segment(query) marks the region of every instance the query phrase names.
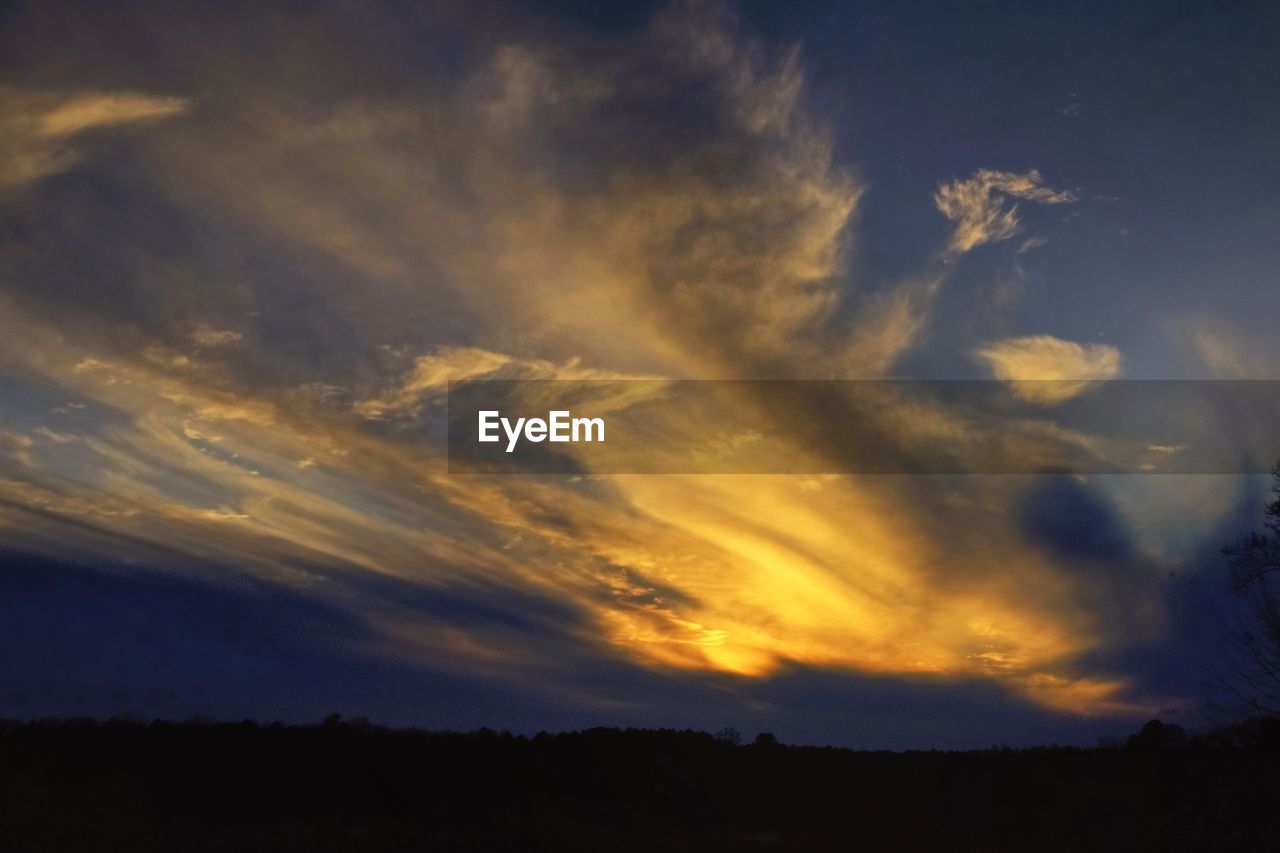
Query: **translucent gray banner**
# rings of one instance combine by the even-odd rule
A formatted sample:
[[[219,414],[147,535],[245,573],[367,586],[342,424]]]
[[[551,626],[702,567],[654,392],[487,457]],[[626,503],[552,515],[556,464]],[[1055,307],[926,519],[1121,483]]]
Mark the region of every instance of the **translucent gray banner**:
[[[448,396],[448,453],[450,474],[524,475],[545,474],[1026,474],[1030,473],[1227,474],[1264,473],[1280,458],[1280,381],[1129,380],[1107,381],[725,380],[488,380],[451,383]]]

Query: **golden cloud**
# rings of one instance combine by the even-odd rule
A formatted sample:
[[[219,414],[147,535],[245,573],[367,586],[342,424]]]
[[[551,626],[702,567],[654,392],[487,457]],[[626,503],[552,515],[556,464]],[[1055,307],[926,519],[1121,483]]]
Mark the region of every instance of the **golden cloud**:
[[[1045,335],[1005,339],[978,349],[975,355],[989,366],[995,378],[1008,382],[1015,393],[1027,400],[1047,404],[1058,403],[1083,393],[1098,382],[1115,378],[1120,372],[1122,365],[1121,353],[1113,346],[1102,344],[1081,344]]]
[[[936,208],[956,224],[949,247],[953,253],[963,253],[983,244],[1005,240],[1017,235],[1021,230],[1017,206],[1005,207],[1003,196],[1044,204],[1061,204],[1076,201],[1071,191],[1057,191],[1045,185],[1039,172],[1035,170],[1022,174],[983,169],[967,180],[955,181],[940,187],[934,197]]]
[[[883,375],[920,334],[945,273],[939,264],[846,312],[862,183],[834,161],[829,131],[806,110],[800,54],[767,52],[712,9],[672,11],[609,50],[501,43],[460,82],[382,87],[382,95],[303,104],[273,94],[229,44],[207,79],[232,90],[233,115],[177,124],[152,146],[148,178],[169,201],[250,234],[297,276],[264,275],[234,288],[207,288],[197,271],[141,286],[149,299],[177,291],[219,322],[115,325],[14,295],[0,322],[3,363],[85,406],[79,441],[55,447],[14,432],[2,446],[24,465],[0,482],[0,494],[48,513],[85,518],[117,548],[166,547],[320,595],[337,595],[309,566],[404,582],[424,591],[512,590],[566,601],[584,621],[564,628],[586,647],[652,667],[764,677],[794,664],[867,672],[992,679],[1051,707],[1098,713],[1125,701],[1122,680],[1078,670],[1079,656],[1112,640],[1089,587],[1024,539],[1006,517],[1015,486],[987,480],[944,488],[911,478],[761,476],[513,478],[449,477],[440,440],[424,434],[414,417],[453,381],[476,378],[839,377]],[[512,638],[412,618],[342,597],[389,645],[431,663],[520,677],[534,651]],[[937,206],[958,225],[944,256],[1013,235],[1019,224],[1005,197],[1056,205],[1074,197],[1044,186],[1039,175],[985,171],[939,190]],[[25,109],[24,182],[69,163],[48,144],[91,128],[177,114],[185,102],[119,95]],[[1118,372],[1119,353],[1044,337],[1005,340],[979,353],[1001,379],[1066,378],[1086,383]],[[661,120],[651,105],[684,96],[703,119],[690,137],[635,140],[633,128]],[[898,433],[922,439],[971,429],[940,411],[899,409]],[[286,339],[250,333],[261,312],[299,311]],[[695,434],[697,412],[663,425],[674,436]],[[783,451],[801,461],[830,450],[795,442]],[[130,247],[137,268],[155,270],[143,247]],[[320,53],[308,60],[328,67],[351,58]]]
[[[93,129],[155,120],[175,115],[187,109],[187,100],[180,98],[151,96],[130,92],[84,93],[64,93],[24,90],[7,86],[0,88],[0,165],[0,186],[14,186],[30,183],[69,168],[79,160],[81,150],[71,143],[71,138]]]

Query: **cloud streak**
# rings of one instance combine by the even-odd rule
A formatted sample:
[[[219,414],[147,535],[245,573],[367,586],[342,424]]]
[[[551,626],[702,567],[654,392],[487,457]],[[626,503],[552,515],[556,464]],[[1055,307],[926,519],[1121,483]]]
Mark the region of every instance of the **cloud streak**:
[[[86,132],[97,129],[149,122],[178,115],[188,107],[184,98],[153,96],[130,92],[64,93],[21,89],[7,86],[0,88],[0,159],[0,187],[13,187],[31,183],[73,167],[84,156],[80,139]]]

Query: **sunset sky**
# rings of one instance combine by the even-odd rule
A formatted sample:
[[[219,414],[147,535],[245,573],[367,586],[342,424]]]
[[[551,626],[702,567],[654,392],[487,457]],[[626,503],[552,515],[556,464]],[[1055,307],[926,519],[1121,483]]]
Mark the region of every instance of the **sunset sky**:
[[[395,725],[527,731],[618,725],[771,730],[786,742],[903,748],[1094,741],[1158,716],[1194,727],[1218,655],[1228,598],[1217,549],[1257,520],[1268,483],[1264,476],[719,474],[466,477],[449,472],[442,429],[448,383],[476,379],[993,379],[1044,410],[1107,379],[1275,379],[1280,358],[1280,110],[1280,11],[1273,4],[999,3],[64,3],[0,6],[0,642],[0,717],[71,715],[315,720],[332,711]],[[751,430],[730,425],[701,444],[706,418],[690,408],[663,424],[677,454],[751,445]],[[892,431],[930,441],[969,436],[968,426],[927,408],[896,408]],[[834,450],[798,437],[777,453],[809,473]],[[625,411],[650,383],[611,383],[597,410]],[[1073,380],[1047,396],[1031,379]],[[1176,454],[1152,435],[1150,454]]]

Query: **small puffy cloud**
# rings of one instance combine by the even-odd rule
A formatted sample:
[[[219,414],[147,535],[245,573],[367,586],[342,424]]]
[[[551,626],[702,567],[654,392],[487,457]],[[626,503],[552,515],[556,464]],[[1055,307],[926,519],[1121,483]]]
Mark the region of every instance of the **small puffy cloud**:
[[[1015,393],[1029,401],[1047,404],[1062,402],[1087,390],[1096,382],[1111,379],[1119,374],[1122,364],[1121,353],[1114,347],[1103,344],[1081,344],[1046,335],[1038,335],[1008,339],[987,345],[976,352],[976,357],[987,364],[995,378],[1010,383]]]
[[[1021,229],[1016,205],[1006,207],[1004,196],[1045,204],[1072,203],[1077,198],[1069,191],[1057,191],[1045,185],[1039,172],[1034,169],[1024,174],[981,169],[968,180],[954,181],[939,188],[933,199],[938,210],[957,225],[947,248],[953,253],[963,253],[983,244],[1005,240],[1017,235]]]
[[[72,137],[91,129],[165,118],[186,110],[187,100],[174,97],[157,97],[134,93],[95,93],[74,95],[0,87],[0,187],[22,185],[68,169],[78,161],[81,151],[72,143]]]
[[[191,336],[193,342],[200,347],[217,347],[226,346],[240,342],[244,336],[238,331],[217,329],[202,323],[194,329]]]

